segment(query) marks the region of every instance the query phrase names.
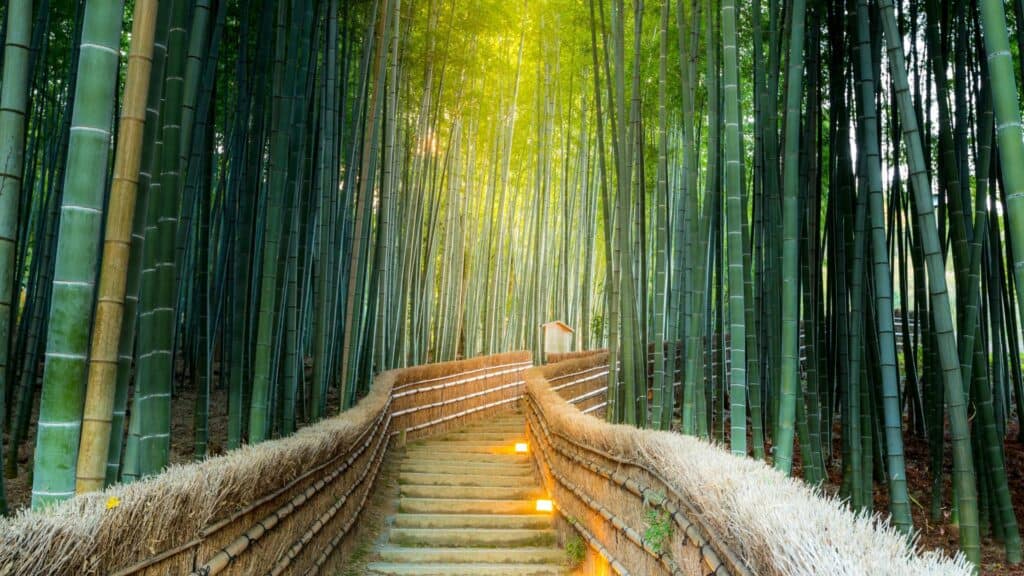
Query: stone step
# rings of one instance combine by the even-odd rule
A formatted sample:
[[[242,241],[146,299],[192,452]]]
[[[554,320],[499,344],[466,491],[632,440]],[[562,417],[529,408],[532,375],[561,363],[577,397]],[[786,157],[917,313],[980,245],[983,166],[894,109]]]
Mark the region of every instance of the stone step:
[[[501,500],[531,499],[544,498],[546,493],[538,487],[531,485],[509,486],[476,486],[472,487],[444,485],[427,485],[405,484],[400,487],[401,496],[413,498],[430,498],[453,499],[468,496],[478,499]]]
[[[451,564],[458,563],[525,564],[561,563],[567,560],[566,552],[553,547],[485,548],[408,548],[388,545],[378,549],[379,561],[391,563],[410,563],[414,562]]]
[[[405,460],[400,466],[400,472],[406,472],[436,474],[455,474],[509,476],[518,476],[526,478],[532,483],[533,467],[529,462],[519,463],[509,462],[499,463],[477,462],[454,462],[450,460]]]
[[[525,442],[527,441],[524,433],[520,432],[516,434],[496,433],[488,433],[490,437],[482,437],[475,435],[439,437],[433,437],[409,443],[409,446],[414,446],[426,444],[431,445],[463,444],[468,445],[484,444],[495,445],[506,445],[510,447],[516,442]]]
[[[515,446],[516,442],[512,441],[508,442],[498,442],[492,441],[478,442],[466,440],[443,440],[441,441],[432,441],[421,444],[412,444],[407,447],[407,451],[428,450],[450,451],[497,454],[523,454],[515,451]]]
[[[517,412],[510,412],[493,416],[482,422],[479,424],[485,424],[488,422],[519,421],[524,421],[524,414],[520,412],[516,411]]]
[[[527,430],[525,424],[516,426],[502,425],[471,432],[474,436],[479,433],[485,434],[503,439],[513,437],[523,438],[527,436]],[[442,439],[439,435],[438,437],[431,437],[430,440]],[[494,439],[492,438],[484,437],[480,440],[487,439]]]
[[[568,574],[566,553],[557,547],[552,514],[536,513],[536,499],[546,497],[536,478],[531,454],[514,452],[516,442],[526,442],[526,424],[522,413],[507,414],[407,445],[399,474],[399,512],[395,515],[385,544],[376,551],[376,559],[367,568],[370,574],[402,576],[548,576]]]
[[[475,499],[449,499],[400,497],[399,502],[399,511],[404,513],[455,514],[536,514],[536,503],[532,500],[497,500]]]
[[[530,514],[509,515],[487,514],[408,514],[400,513],[395,516],[394,526],[401,528],[455,528],[472,529],[481,528],[488,529],[493,528],[514,529],[540,529],[549,528],[552,523],[552,516],[544,514]]]
[[[530,463],[530,455],[513,453],[505,454],[492,454],[473,452],[462,452],[452,448],[417,447],[419,448],[409,448],[406,453],[406,457],[411,460],[424,461],[484,462],[489,463]]]
[[[524,478],[526,474],[517,473],[512,475],[504,476],[493,474],[432,473],[412,472],[401,472],[399,478],[399,484],[422,485],[467,486],[521,486],[525,483],[532,483],[531,479]]]
[[[500,420],[483,422],[465,431],[474,432],[504,432],[510,430],[524,431],[526,426],[526,422],[523,418],[518,420]]]
[[[559,564],[501,564],[479,563],[439,564],[424,564],[420,563],[404,564],[375,562],[368,565],[371,574],[395,576],[546,576],[569,574],[569,570]]]
[[[475,529],[469,530],[462,528],[445,529],[433,528],[391,528],[389,542],[395,545],[413,547],[476,547],[484,548],[497,546],[514,547],[528,546],[533,547],[554,546],[556,537],[553,529]]]
[[[512,433],[506,432],[472,431],[452,432],[431,438],[431,440],[444,441],[464,440],[483,441],[505,441],[509,442],[522,441],[526,441],[525,428],[520,428]]]

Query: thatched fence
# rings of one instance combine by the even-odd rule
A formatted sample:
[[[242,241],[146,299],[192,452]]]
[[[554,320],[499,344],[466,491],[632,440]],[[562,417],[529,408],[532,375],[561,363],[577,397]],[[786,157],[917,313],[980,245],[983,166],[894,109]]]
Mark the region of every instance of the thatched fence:
[[[397,439],[432,434],[496,412],[511,409],[523,394],[523,370],[533,362],[526,351],[397,370],[378,375],[369,393],[355,408],[282,439],[244,448],[199,463],[173,467],[154,478],[74,498],[43,512],[26,512],[0,523],[0,574],[119,574],[160,575],[171,574],[336,574],[352,541],[352,535],[388,447]]]
[[[803,575],[826,574],[861,575],[968,575],[972,572],[962,557],[951,559],[939,553],[915,551],[914,543],[877,518],[854,514],[845,505],[777,472],[760,461],[733,456],[721,448],[687,436],[605,423],[603,418],[607,381],[607,354],[597,354],[527,370],[525,407],[531,444],[543,481],[558,511],[600,556],[595,572],[642,576],[668,574],[703,575]]]

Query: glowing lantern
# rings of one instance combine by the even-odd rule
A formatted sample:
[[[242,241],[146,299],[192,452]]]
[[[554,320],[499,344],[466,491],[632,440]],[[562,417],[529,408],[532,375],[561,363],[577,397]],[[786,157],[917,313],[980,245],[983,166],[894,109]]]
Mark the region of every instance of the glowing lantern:
[[[536,502],[536,511],[541,512],[553,512],[553,501],[546,499],[538,499]]]
[[[515,443],[514,451],[517,453],[528,453],[529,449],[528,443],[524,442]]]

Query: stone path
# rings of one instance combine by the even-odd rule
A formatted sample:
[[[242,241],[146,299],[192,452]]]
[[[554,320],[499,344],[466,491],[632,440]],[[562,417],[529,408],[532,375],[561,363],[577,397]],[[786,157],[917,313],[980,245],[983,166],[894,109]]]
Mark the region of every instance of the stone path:
[[[547,496],[535,477],[529,454],[515,453],[515,443],[525,441],[525,423],[522,414],[507,414],[464,429],[409,444],[400,467],[400,491],[398,511],[390,524],[385,544],[375,550],[376,560],[368,565],[369,573],[386,575],[449,576],[543,576],[568,574],[566,553],[557,546],[552,514],[537,512],[536,500]]]

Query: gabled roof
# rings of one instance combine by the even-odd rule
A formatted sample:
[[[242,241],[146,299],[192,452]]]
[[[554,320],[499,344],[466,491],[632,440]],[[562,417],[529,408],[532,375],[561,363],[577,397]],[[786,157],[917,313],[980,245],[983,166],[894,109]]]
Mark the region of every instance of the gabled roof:
[[[559,320],[557,320],[543,324],[542,323],[542,327],[556,326],[570,333],[574,333],[574,330],[570,326]]]

